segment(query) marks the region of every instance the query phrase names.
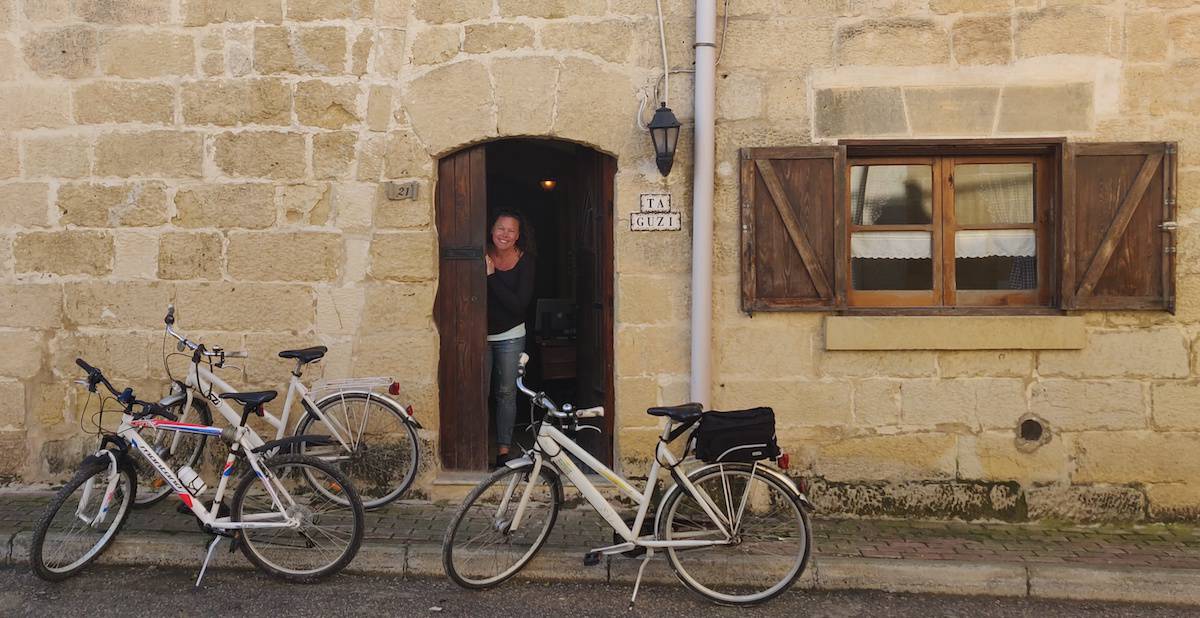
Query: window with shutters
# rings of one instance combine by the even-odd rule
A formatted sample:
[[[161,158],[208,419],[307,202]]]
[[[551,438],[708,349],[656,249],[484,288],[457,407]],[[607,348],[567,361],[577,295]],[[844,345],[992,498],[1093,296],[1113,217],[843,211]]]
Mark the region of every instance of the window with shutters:
[[[1175,152],[1173,144],[1069,144],[1061,139],[1040,140],[963,140],[916,142],[852,141],[833,146],[743,149],[741,176],[743,308],[748,311],[829,310],[917,313],[1034,313],[1078,308],[1173,309]]]

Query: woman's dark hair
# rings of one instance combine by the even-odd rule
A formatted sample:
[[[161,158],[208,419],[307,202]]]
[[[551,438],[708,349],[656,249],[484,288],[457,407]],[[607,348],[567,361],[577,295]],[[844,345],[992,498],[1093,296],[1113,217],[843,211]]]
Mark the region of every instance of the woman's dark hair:
[[[492,246],[491,231],[499,218],[504,217],[514,218],[518,223],[519,234],[516,246],[523,253],[532,256],[536,256],[536,245],[533,227],[529,220],[519,211],[511,209],[502,209],[493,213],[489,220],[487,239],[487,245]]]

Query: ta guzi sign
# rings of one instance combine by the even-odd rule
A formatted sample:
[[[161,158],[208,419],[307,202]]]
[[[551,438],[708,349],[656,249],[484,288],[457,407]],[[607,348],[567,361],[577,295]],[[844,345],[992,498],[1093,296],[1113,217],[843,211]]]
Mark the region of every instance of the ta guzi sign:
[[[630,231],[673,231],[681,229],[681,212],[671,210],[671,194],[641,194],[638,212],[630,213]]]

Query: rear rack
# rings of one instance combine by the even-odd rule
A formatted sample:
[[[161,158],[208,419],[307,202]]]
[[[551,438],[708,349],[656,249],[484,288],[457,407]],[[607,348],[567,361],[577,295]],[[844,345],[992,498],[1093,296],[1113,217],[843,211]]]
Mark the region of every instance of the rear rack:
[[[322,380],[314,383],[308,395],[315,401],[340,392],[363,392],[385,396],[389,395],[389,389],[395,380],[389,377],[365,377],[361,378],[353,378],[329,380]]]

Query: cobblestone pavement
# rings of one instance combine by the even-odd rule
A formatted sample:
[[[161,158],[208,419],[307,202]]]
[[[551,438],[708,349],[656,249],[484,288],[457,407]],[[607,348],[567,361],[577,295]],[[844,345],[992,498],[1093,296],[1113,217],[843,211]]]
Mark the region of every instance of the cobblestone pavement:
[[[849,520],[817,519],[813,522],[814,550],[817,557],[838,557],[915,560],[1149,567],[1164,569],[1200,569],[1200,526],[1163,524],[1110,526],[978,523],[889,520]],[[367,543],[436,545],[440,543],[455,505],[423,502],[400,502],[367,513]],[[597,514],[585,507],[562,510],[547,546],[566,552],[611,544],[612,533]],[[204,541],[193,517],[176,512],[175,502],[165,502],[150,509],[134,511],[121,536],[126,537],[145,531],[195,535],[198,544]],[[0,492],[0,539],[7,541],[14,533],[32,530],[50,495],[21,492]]]

